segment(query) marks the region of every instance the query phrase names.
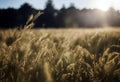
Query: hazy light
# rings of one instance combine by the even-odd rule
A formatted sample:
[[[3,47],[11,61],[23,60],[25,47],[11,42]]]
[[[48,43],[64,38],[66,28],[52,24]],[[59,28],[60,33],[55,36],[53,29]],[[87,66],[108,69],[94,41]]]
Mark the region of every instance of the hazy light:
[[[91,0],[91,6],[95,8],[100,9],[104,11],[108,10],[112,5],[112,0]]]

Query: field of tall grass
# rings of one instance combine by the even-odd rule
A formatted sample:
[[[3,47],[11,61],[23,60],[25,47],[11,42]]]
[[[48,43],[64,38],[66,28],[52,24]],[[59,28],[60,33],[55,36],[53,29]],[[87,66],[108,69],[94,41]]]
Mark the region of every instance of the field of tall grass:
[[[16,29],[0,30],[0,82],[120,82],[120,29],[107,28],[97,29],[35,29],[29,29],[34,25],[33,21],[41,14],[39,13],[35,16],[31,15],[29,19],[24,27],[24,29]]]
[[[26,29],[20,30],[14,29],[11,29],[7,30],[0,30],[0,82],[120,82],[120,33],[119,29],[36,29],[38,30],[30,29]]]

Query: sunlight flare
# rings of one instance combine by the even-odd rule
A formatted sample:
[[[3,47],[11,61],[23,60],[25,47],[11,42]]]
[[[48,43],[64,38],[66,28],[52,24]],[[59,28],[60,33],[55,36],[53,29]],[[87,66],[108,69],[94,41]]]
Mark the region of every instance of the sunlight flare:
[[[112,5],[112,1],[110,0],[92,0],[91,5],[95,7],[93,8],[101,9],[99,10],[107,11]]]

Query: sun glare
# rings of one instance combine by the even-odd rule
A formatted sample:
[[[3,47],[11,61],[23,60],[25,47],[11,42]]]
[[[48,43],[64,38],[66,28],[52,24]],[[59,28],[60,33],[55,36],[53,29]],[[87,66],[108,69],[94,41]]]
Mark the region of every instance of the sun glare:
[[[111,4],[110,0],[93,0],[91,5],[95,8],[100,9],[104,11],[108,10],[109,8],[110,7],[111,7],[112,2]]]

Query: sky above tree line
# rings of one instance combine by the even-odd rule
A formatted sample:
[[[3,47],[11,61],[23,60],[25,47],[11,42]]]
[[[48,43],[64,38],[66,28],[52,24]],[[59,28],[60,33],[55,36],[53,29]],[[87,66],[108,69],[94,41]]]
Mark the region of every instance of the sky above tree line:
[[[53,0],[53,4],[56,9],[60,9],[64,4],[66,8],[70,6],[71,4],[72,3],[73,3],[75,7],[80,9],[85,8],[93,8],[91,9],[95,8],[103,10],[107,11],[105,10],[107,10],[111,7],[115,8],[116,10],[120,10],[120,6],[119,3],[120,5],[120,0]],[[49,0],[0,0],[0,8],[9,8],[10,7],[15,8],[19,8],[22,4],[27,3],[28,3],[33,7],[37,9],[44,9],[47,1]]]

